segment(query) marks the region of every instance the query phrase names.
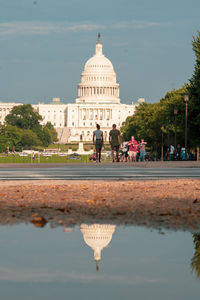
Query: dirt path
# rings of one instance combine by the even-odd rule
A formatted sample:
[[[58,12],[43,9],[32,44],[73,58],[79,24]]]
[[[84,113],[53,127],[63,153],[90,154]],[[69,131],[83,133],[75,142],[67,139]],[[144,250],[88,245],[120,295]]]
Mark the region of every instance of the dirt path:
[[[32,222],[35,226],[42,227],[48,221],[52,226],[63,225],[67,227],[84,222],[94,223],[93,222],[124,224],[135,224],[156,227],[163,227],[177,229],[185,229],[195,231],[200,228],[200,179],[180,179],[176,180],[160,180],[138,181],[49,181],[18,182],[0,182],[0,224],[10,224],[22,222]]]

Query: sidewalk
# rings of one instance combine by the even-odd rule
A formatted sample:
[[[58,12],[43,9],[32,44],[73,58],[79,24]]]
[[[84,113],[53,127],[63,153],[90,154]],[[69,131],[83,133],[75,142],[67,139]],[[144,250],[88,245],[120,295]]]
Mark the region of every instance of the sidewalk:
[[[144,162],[126,163],[133,166],[143,168],[183,168],[187,167],[189,168],[193,167],[200,168],[200,161],[162,161],[147,161],[149,162]],[[121,162],[120,164],[122,164]]]
[[[117,163],[107,162],[102,162],[100,165],[99,163],[98,166],[111,165],[114,167],[118,167],[127,168],[133,167],[140,168],[200,168],[200,161],[163,161],[165,162],[157,161],[149,161],[147,162],[133,162],[135,163],[129,162],[126,163],[122,162]],[[79,163],[75,162],[77,163],[0,163],[0,168],[54,168],[70,166],[79,167],[83,165],[96,166],[97,164],[94,162],[83,163]]]

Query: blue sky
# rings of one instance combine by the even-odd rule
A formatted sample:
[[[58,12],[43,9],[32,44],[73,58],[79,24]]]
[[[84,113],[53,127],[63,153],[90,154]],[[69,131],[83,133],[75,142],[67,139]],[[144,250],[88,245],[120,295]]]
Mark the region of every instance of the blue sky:
[[[60,97],[63,102],[74,102],[77,95],[77,85],[80,81],[80,76],[86,61],[93,55],[98,32],[101,32],[104,53],[111,61],[117,74],[117,80],[120,84],[120,93],[121,101],[125,103],[135,102],[138,97],[144,97],[148,103],[158,101],[171,89],[181,87],[192,75],[195,59],[192,49],[192,37],[200,28],[199,16],[200,6],[200,0],[118,0],[114,1],[106,0],[85,0],[0,0],[0,101],[15,101],[26,103],[50,102],[52,97]]]

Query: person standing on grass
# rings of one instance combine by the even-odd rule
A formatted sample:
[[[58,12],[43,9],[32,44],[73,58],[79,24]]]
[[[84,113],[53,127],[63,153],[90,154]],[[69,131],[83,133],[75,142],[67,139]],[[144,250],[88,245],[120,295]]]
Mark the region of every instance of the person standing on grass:
[[[112,154],[112,162],[115,162],[115,158],[114,154],[115,154],[114,152],[116,152],[116,156],[116,161],[119,162],[119,151],[120,145],[122,142],[121,134],[119,130],[116,128],[116,124],[113,124],[112,127],[112,129],[109,133],[109,141],[111,146]]]
[[[136,160],[136,158],[138,150],[139,145],[137,141],[138,140],[135,140],[134,136],[131,136],[131,140],[128,142],[129,150],[129,157],[131,162],[135,162]]]
[[[98,130],[93,131],[93,145],[95,145],[96,151],[96,162],[101,162],[101,152],[103,144],[103,132],[104,131],[100,130],[100,125],[98,124],[96,125],[97,129]]]

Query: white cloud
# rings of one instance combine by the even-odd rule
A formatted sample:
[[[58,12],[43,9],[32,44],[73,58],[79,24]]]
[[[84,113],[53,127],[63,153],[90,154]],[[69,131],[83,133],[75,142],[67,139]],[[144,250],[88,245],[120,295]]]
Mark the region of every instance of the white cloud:
[[[114,24],[113,23],[113,28],[120,29],[125,29],[129,28],[142,29],[153,27],[157,27],[161,25],[160,23],[156,22],[142,21],[136,20],[133,20],[129,21],[125,21]]]
[[[73,32],[79,31],[86,30],[84,31],[95,30],[102,29],[106,29],[106,26],[93,24],[79,24],[81,25],[76,25],[70,26],[66,28],[66,31],[75,31]]]
[[[0,37],[3,38],[14,36],[33,35],[46,35],[56,33],[75,32],[84,31],[88,31],[106,29],[110,28],[111,29],[129,29],[127,28],[143,29],[153,27],[157,27],[161,25],[160,23],[156,22],[141,21],[137,20],[133,20],[131,21],[125,21],[117,23],[110,25],[103,25],[91,23],[79,24],[70,24],[66,22],[59,23],[53,22],[25,21],[0,23]]]
[[[84,31],[89,31],[94,30],[105,29],[106,27],[102,25],[92,24],[70,24],[66,23],[36,22],[28,22],[23,21],[25,22],[14,22],[0,23],[0,37],[16,36],[23,35],[47,35],[53,33],[73,32]]]

